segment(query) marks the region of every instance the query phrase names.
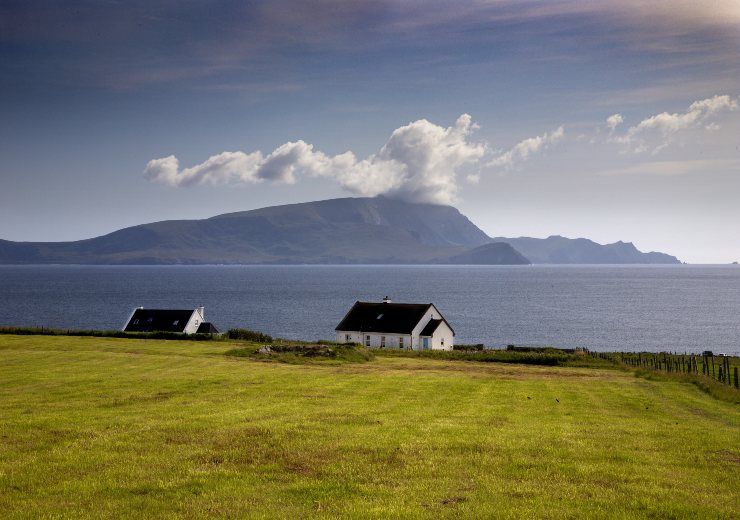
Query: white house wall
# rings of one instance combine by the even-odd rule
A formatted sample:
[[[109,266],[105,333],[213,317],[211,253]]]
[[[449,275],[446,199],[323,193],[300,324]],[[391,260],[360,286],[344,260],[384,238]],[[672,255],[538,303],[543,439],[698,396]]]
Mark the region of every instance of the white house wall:
[[[380,349],[383,335],[385,338],[385,348],[399,348],[399,340],[402,336],[404,343],[403,348],[408,348],[411,344],[411,335],[388,334],[368,333],[341,331],[337,331],[335,340],[339,343],[354,343],[366,345],[366,336],[370,336],[370,347]],[[350,337],[348,341],[347,336]]]
[[[445,321],[442,321],[433,334],[431,339],[432,349],[445,350],[452,350],[454,343],[454,335],[452,331]]]
[[[412,332],[413,339],[414,343],[413,348],[415,350],[420,350],[422,347],[420,337],[421,332],[431,319],[442,319],[441,315],[434,305],[430,305],[426,312]]]

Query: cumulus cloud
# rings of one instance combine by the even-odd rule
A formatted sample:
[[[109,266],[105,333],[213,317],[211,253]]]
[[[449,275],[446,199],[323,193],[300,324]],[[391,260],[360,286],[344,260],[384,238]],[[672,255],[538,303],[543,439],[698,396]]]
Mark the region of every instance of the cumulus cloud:
[[[518,162],[527,160],[531,155],[536,154],[559,142],[565,135],[564,127],[560,126],[556,130],[541,135],[526,139],[518,143],[509,150],[499,155],[488,163],[489,166],[510,168]]]
[[[626,133],[613,139],[613,141],[623,144],[636,153],[651,151],[655,153],[668,146],[676,134],[685,130],[704,127],[708,129],[717,128],[710,120],[721,112],[737,110],[738,102],[727,95],[715,95],[713,97],[693,102],[686,111],[678,113],[663,112],[644,119],[636,125],[629,128]]]
[[[462,114],[451,127],[443,127],[422,119],[396,129],[378,152],[360,160],[351,152],[330,156],[314,149],[313,145],[300,140],[283,144],[266,156],[259,151],[247,153],[241,151],[220,153],[193,167],[181,169],[177,157],[171,156],[149,161],[143,175],[151,181],[174,186],[188,186],[200,184],[237,184],[267,181],[292,184],[301,176],[332,178],[344,189],[354,194],[366,196],[385,195],[412,201],[448,204],[455,201],[458,190],[457,175],[464,166],[477,164],[487,152],[487,145],[471,140],[471,133],[478,128],[469,114]]]
[[[617,113],[610,116],[605,120],[610,131],[615,131],[616,127],[623,123],[624,120],[622,115]]]

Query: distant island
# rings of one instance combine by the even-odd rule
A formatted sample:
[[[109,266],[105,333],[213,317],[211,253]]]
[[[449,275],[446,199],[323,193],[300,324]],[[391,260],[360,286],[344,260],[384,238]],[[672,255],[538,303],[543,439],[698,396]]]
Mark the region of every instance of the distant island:
[[[586,239],[571,239],[555,236],[544,239],[532,238],[491,238],[452,206],[413,203],[382,197],[370,198],[344,198],[277,206],[226,214],[200,220],[171,220],[129,227],[100,237],[70,242],[16,242],[0,240],[0,264],[104,264],[108,265],[229,264],[441,264],[522,265],[533,263],[574,264],[680,264],[678,258],[658,252],[642,253],[632,243],[598,244]]]

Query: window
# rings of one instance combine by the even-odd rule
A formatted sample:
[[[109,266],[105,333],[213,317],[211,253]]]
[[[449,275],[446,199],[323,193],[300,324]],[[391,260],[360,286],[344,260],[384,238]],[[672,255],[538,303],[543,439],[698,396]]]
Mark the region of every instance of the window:
[[[368,334],[365,339],[365,345],[366,347],[370,347],[370,337]]]
[[[441,338],[441,345],[444,346],[444,338]]]
[[[385,315],[382,313],[378,315],[376,319],[383,319],[381,318]]]
[[[139,319],[135,319],[133,322],[134,325],[137,325],[139,323]]]
[[[349,334],[345,334],[345,342],[348,343],[351,341],[351,335]]]
[[[404,339],[403,337],[399,337],[399,348],[403,349],[404,347]]]
[[[385,336],[381,336],[381,340],[380,347],[383,348],[386,346],[386,338]]]
[[[173,323],[173,326],[178,326],[179,322],[179,320],[175,320]]]

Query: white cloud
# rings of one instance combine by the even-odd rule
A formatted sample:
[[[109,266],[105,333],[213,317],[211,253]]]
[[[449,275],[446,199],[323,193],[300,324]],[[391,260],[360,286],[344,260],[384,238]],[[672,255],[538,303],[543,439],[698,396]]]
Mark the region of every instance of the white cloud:
[[[490,166],[511,168],[515,163],[527,160],[532,155],[540,152],[561,140],[565,136],[564,127],[560,126],[554,131],[538,136],[526,139],[518,143],[512,148],[496,157],[487,164]]]
[[[260,151],[249,153],[239,152],[225,152],[211,157],[201,164],[180,170],[178,158],[171,156],[150,161],[144,171],[144,176],[151,181],[174,186],[187,186],[199,184],[235,184],[268,181],[293,184],[299,175],[332,178],[350,193],[366,196],[387,195],[412,201],[446,204],[454,202],[458,193],[457,174],[462,167],[477,163],[487,151],[485,143],[471,142],[470,135],[477,127],[469,114],[462,114],[452,126],[445,128],[422,119],[396,129],[378,153],[359,161],[352,152],[331,156],[314,150],[312,145],[300,140],[283,144],[265,157]]]
[[[709,120],[721,112],[737,110],[738,102],[727,95],[715,95],[713,97],[693,102],[685,112],[677,113],[663,112],[647,118],[627,130],[625,134],[614,138],[613,141],[623,144],[633,151],[639,153],[651,150],[654,154],[669,145],[677,133],[688,129],[704,127],[710,129],[715,127]]]
[[[629,175],[652,176],[673,176],[700,173],[704,174],[709,173],[727,171],[735,169],[740,165],[740,161],[736,160],[712,159],[707,159],[703,160],[650,161],[612,169],[604,170],[596,173],[597,175],[608,176],[624,176]]]
[[[623,123],[624,120],[622,115],[617,113],[610,116],[606,119],[607,126],[608,126],[611,131],[614,131],[616,127]]]

